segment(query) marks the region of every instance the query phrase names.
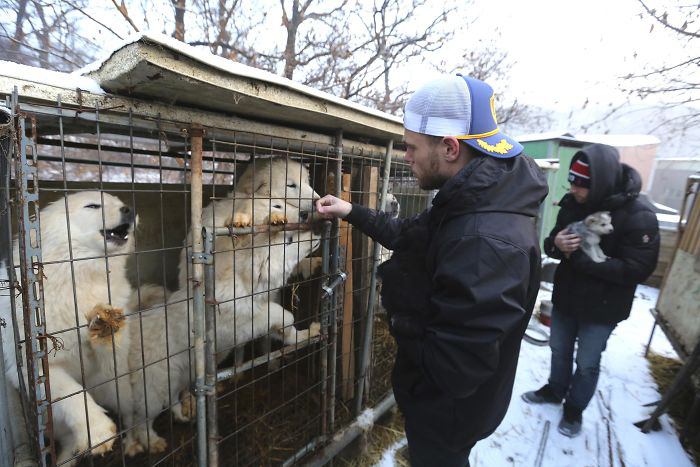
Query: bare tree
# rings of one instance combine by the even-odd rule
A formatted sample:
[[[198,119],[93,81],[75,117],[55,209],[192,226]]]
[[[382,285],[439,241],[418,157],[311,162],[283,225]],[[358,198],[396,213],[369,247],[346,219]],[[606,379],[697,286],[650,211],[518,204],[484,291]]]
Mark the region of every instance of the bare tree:
[[[516,128],[521,131],[543,131],[551,127],[553,121],[550,113],[538,107],[522,103],[516,96],[512,96],[509,92],[509,86],[512,75],[511,71],[514,63],[506,52],[500,49],[492,43],[485,43],[479,40],[463,54],[459,64],[451,69],[450,73],[460,73],[486,82],[493,87],[496,94],[496,113],[499,125],[510,128]]]
[[[25,64],[39,66],[50,69],[68,71],[84,65],[92,59],[97,50],[96,46],[89,40],[81,35],[77,25],[80,10],[85,8],[87,0],[75,0],[66,2],[31,0],[0,0],[0,58]]]
[[[700,54],[697,47],[700,37],[700,8],[698,4],[680,0],[657,2],[658,6],[652,4],[653,0],[638,0],[642,8],[641,16],[651,22],[649,32],[653,33],[655,28],[661,27],[666,33],[676,37],[679,43],[685,43],[685,47],[678,49],[688,51],[687,55],[673,62],[661,64],[657,63],[650,64],[643,71],[630,73],[623,77],[623,85],[630,95],[634,95],[644,100],[650,98],[663,102],[654,104],[660,110],[658,124],[651,131],[664,127],[670,130],[684,131],[700,124],[700,110],[697,105],[700,100],[700,78],[698,74],[700,67]]]
[[[173,35],[174,38],[180,41],[185,42],[185,23],[184,21],[186,9],[186,0],[172,0],[172,3],[175,10],[175,29]]]

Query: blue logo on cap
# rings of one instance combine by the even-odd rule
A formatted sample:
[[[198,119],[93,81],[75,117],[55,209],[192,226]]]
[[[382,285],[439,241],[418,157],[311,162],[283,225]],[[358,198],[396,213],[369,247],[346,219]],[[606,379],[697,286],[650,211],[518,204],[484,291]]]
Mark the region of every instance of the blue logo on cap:
[[[523,146],[513,139],[502,133],[498,127],[495,109],[495,98],[493,90],[488,84],[477,79],[458,74],[467,84],[471,97],[471,122],[468,135],[455,136],[480,152],[499,158],[507,158],[516,156],[523,151]]]

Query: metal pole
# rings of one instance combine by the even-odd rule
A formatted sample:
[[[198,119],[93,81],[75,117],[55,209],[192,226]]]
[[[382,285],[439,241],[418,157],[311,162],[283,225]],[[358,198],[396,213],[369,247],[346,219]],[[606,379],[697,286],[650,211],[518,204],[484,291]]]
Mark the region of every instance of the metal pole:
[[[370,283],[368,305],[360,359],[360,373],[357,384],[355,406],[355,415],[359,414],[362,408],[365,384],[369,383],[368,374],[370,355],[370,347],[372,340],[376,291],[376,277],[377,269],[380,257],[381,245],[375,241],[373,247],[373,259]],[[390,140],[386,147],[386,152],[384,161],[382,185],[380,202],[378,208],[381,212],[385,209],[386,199],[388,188],[391,160],[391,154],[393,147],[393,140]]]
[[[1,450],[10,449],[7,455],[11,461],[14,457],[14,467],[36,466],[37,462],[32,450],[32,443],[29,438],[28,424],[30,420],[27,412],[22,409],[29,406],[28,393],[22,373],[22,356],[16,343],[20,341],[19,327],[16,319],[12,319],[11,322],[5,323],[6,338],[15,343],[13,347],[18,376],[19,388],[13,387],[5,377],[5,390],[8,418],[12,423],[7,422],[12,436],[9,446],[3,446]],[[0,206],[2,214],[0,237],[0,250],[3,254],[6,270],[8,301],[2,306],[9,306],[9,310],[16,310],[15,292],[17,285],[12,254],[12,232],[11,211],[9,211],[11,178],[11,161],[13,157],[13,151],[16,146],[13,140],[15,134],[14,119],[10,109],[10,120],[7,126],[9,133],[3,142],[8,143],[0,145],[0,176],[2,187]],[[15,108],[7,98],[7,109]],[[0,362],[4,362],[1,356]]]
[[[218,457],[218,448],[217,444],[219,440],[218,431],[217,408],[217,401],[215,388],[217,375],[216,360],[216,338],[215,315],[216,311],[215,292],[215,268],[213,259],[214,243],[214,235],[204,227],[203,232],[204,241],[205,277],[206,328],[206,344],[205,348],[206,362],[206,375],[205,380],[206,386],[209,390],[207,397],[208,456],[208,467],[217,467],[219,462]]]
[[[12,466],[14,448],[13,443],[12,426],[10,422],[8,393],[8,386],[5,373],[2,333],[7,332],[8,337],[12,331],[12,323],[0,319],[0,467],[8,467]],[[12,129],[10,116],[3,106],[0,110],[0,184],[0,225],[10,226],[9,189],[9,175],[10,167],[9,158]],[[7,294],[7,300],[2,299],[2,306],[9,306],[9,297],[14,291],[10,268],[12,251],[10,233],[8,229],[2,228],[0,232],[0,262],[4,270],[0,270],[0,277],[3,281],[0,285],[0,296]]]
[[[329,323],[328,304],[331,296],[326,296],[322,300],[321,313],[322,311],[321,322],[321,340],[323,343],[321,348],[320,363],[320,379],[321,383],[320,387],[321,413],[321,432],[323,436],[327,433],[327,425],[328,415],[327,410],[329,405],[327,397],[328,395],[327,385],[328,365],[328,345],[327,336]],[[329,245],[330,223],[327,223],[324,228],[321,247],[322,251],[322,273],[324,277],[328,276],[329,269],[328,265],[329,253]],[[324,296],[320,291],[322,297]]]
[[[39,212],[39,197],[37,157],[35,140],[36,132],[35,121],[32,122],[32,137],[28,137],[25,117],[14,113],[17,146],[16,155],[20,157],[16,162],[17,208],[19,217],[18,228],[18,240],[20,265],[24,330],[27,365],[27,375],[33,418],[36,453],[42,465],[46,465],[46,455],[51,463],[55,463],[55,452],[53,440],[52,419],[45,314],[43,291],[43,280],[41,242]],[[17,109],[17,89],[13,93],[13,109]],[[26,152],[29,147],[31,153]]]
[[[330,432],[334,433],[335,417],[336,368],[337,364],[337,329],[339,304],[343,296],[343,292],[335,293],[335,288],[332,296],[328,301],[331,320],[330,337],[330,348],[331,346],[329,369],[331,378],[329,392],[330,410],[328,423]],[[340,219],[334,218],[332,222],[331,233],[331,243],[330,248],[331,254],[330,261],[330,271],[337,276],[340,272],[339,268],[340,240]],[[335,165],[335,196],[340,198],[342,185],[343,130],[339,129],[336,134],[336,153],[337,157]]]
[[[304,464],[307,467],[319,467],[325,465],[330,461],[356,438],[370,429],[376,421],[395,405],[394,395],[390,394],[376,406],[372,409],[368,409],[349,426],[333,436],[333,442],[324,448],[315,456]]]
[[[191,233],[193,241],[193,283],[192,287],[194,330],[195,378],[196,417],[197,440],[196,449],[199,467],[207,467],[206,395],[208,391],[205,384],[205,330],[206,326],[204,292],[203,244],[201,218],[202,210],[202,163],[203,129],[199,126],[192,126],[191,131]]]

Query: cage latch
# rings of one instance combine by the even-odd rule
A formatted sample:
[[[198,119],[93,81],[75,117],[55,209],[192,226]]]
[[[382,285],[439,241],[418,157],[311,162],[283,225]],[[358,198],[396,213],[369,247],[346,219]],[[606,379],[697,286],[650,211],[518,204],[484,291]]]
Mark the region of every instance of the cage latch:
[[[194,253],[191,258],[192,258],[192,263],[195,264],[202,264],[209,265],[213,264],[213,256],[212,254],[202,253]]]
[[[347,279],[347,275],[344,271],[339,271],[331,281],[326,286],[322,286],[322,290],[323,298],[326,298],[331,296],[335,288],[336,288]]]

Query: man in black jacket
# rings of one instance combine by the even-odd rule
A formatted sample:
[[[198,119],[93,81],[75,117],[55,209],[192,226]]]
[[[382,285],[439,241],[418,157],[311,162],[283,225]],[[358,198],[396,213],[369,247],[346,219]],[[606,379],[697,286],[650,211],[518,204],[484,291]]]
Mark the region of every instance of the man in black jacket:
[[[544,244],[545,252],[551,257],[561,260],[554,277],[553,304],[550,345],[552,351],[549,383],[538,390],[523,394],[523,400],[532,403],[560,403],[565,399],[563,416],[558,428],[562,434],[572,437],[581,433],[582,413],[594,395],[599,373],[600,358],[609,337],[617,323],[629,317],[636,287],[654,271],[657,261],[660,240],[657,219],[650,205],[638,198],[642,180],[636,170],[620,162],[616,148],[600,144],[594,144],[585,147],[573,157],[569,172],[570,192],[562,198],[556,224]],[[614,232],[601,238],[600,248],[609,258],[603,262],[594,262],[579,248],[580,239],[566,230],[568,225],[598,211],[610,211]],[[572,377],[574,346],[577,340],[578,346],[576,353],[576,370]]]
[[[399,345],[392,380],[396,401],[403,413],[412,466],[466,466],[470,450],[477,441],[490,435],[502,421],[510,401],[521,340],[533,309],[539,287],[540,257],[535,225],[538,209],[548,190],[543,175],[533,160],[522,154],[522,146],[499,131],[495,118],[493,91],[485,82],[459,75],[430,82],[418,90],[407,103],[404,115],[406,158],[422,189],[439,189],[430,209],[411,219],[391,219],[387,214],[346,202],[329,195],[316,202],[320,215],[342,217],[384,246],[394,251],[392,258],[381,266],[383,304],[390,315],[391,330]]]

